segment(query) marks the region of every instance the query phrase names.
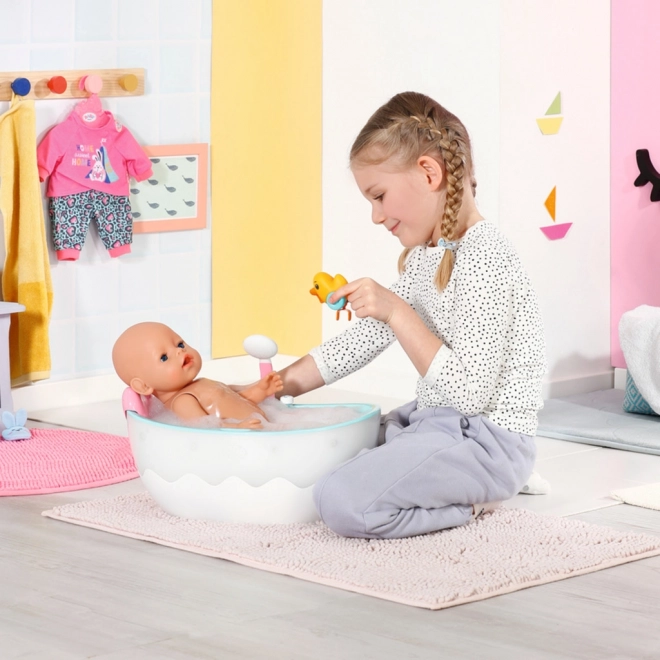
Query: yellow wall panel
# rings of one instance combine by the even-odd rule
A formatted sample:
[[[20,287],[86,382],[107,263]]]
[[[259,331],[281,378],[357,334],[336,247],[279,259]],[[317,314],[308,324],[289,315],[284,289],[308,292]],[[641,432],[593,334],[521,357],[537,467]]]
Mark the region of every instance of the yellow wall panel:
[[[308,293],[314,273],[322,269],[322,202],[321,198],[322,98],[322,0],[213,0],[213,22],[211,114],[212,273],[212,353],[215,358],[243,354],[242,341],[248,334],[263,333],[275,339],[282,354],[302,355],[321,341],[321,305]]]

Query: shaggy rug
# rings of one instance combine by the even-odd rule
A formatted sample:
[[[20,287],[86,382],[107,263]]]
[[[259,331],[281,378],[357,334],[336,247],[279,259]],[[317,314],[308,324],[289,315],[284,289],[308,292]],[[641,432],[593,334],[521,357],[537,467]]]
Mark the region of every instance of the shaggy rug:
[[[138,477],[128,438],[110,434],[64,429],[30,428],[31,435],[29,439],[13,441],[0,441],[0,496],[31,495],[75,490],[112,484]]]
[[[387,540],[350,539],[338,536],[321,522],[274,525],[217,523],[173,517],[161,510],[146,492],[107,499],[68,504],[44,512],[43,516],[242,564],[404,604],[438,610],[592,572],[609,567],[660,554],[660,537],[630,533],[565,518],[539,515],[526,510],[501,508],[463,527],[405,539]]]
[[[611,493],[611,497],[627,504],[656,510],[660,510],[660,483],[653,483],[639,486],[616,490]]]

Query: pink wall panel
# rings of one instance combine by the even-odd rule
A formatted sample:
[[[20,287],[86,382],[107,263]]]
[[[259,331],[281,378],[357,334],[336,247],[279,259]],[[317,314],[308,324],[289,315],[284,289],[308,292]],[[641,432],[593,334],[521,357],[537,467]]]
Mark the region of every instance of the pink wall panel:
[[[650,202],[651,184],[636,189],[633,184],[639,173],[635,153],[637,149],[647,148],[656,169],[660,172],[660,88],[657,64],[660,60],[660,2],[656,0],[612,0],[611,24],[612,28],[611,61],[611,349],[613,366],[626,367],[618,339],[618,324],[622,313],[643,304],[660,306],[660,202]]]

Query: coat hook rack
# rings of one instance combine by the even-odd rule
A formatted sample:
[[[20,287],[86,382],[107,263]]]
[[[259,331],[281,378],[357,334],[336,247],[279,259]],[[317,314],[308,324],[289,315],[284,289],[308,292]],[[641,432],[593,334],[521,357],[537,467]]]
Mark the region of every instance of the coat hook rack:
[[[0,101],[11,100],[12,92],[27,99],[44,100],[67,98],[84,98],[95,92],[99,97],[123,97],[144,95],[145,69],[141,68],[129,69],[104,69],[86,70],[0,72]]]

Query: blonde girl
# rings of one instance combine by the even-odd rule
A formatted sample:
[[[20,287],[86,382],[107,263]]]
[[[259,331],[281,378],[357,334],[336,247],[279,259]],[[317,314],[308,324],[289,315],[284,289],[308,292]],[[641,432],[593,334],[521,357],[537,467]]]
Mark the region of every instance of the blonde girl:
[[[408,92],[396,95],[374,113],[355,140],[350,155],[351,170],[362,194],[371,204],[372,222],[390,232],[405,247],[399,261],[400,279],[388,289],[369,278],[355,280],[336,291],[332,302],[345,295],[359,320],[345,332],[329,340],[281,372],[285,393],[295,396],[336,381],[369,363],[390,345],[398,340],[419,374],[414,400],[382,417],[380,446],[363,452],[326,475],[315,485],[314,499],[322,520],[338,534],[351,537],[392,538],[418,535],[466,523],[516,494],[533,471],[537,412],[542,407],[541,380],[545,370],[544,336],[536,295],[514,249],[493,224],[485,221],[475,205],[475,182],[469,135],[460,120],[438,103],[423,94]]]

